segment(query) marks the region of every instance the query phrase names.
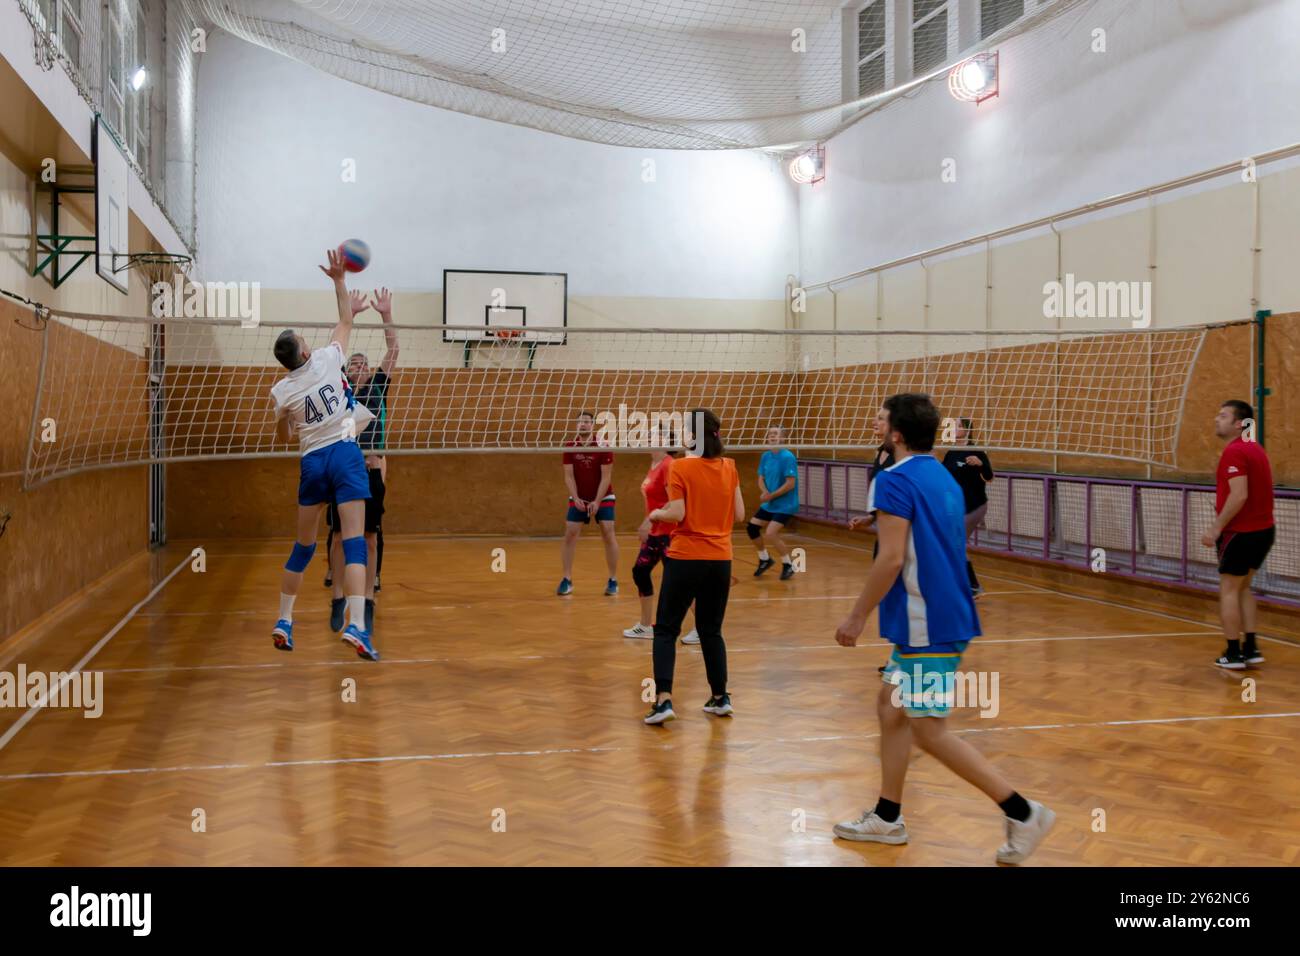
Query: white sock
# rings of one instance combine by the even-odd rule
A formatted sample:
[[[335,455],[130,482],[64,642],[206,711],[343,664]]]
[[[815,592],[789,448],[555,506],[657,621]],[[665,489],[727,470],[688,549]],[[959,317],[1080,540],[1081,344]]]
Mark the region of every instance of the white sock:
[[[297,595],[286,594],[282,593],[280,596],[280,604],[279,619],[292,623],[292,609]]]
[[[760,560],[765,561],[770,560],[768,550],[764,549],[759,551],[759,556]]]
[[[360,630],[365,631],[365,599],[364,595],[350,596],[347,597],[347,608],[349,623],[354,625]]]

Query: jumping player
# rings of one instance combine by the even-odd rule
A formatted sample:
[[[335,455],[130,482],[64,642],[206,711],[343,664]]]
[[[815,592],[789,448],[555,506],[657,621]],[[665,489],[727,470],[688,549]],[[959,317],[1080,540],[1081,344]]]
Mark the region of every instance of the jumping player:
[[[588,451],[576,450],[563,453],[564,476],[569,495],[562,551],[563,577],[555,593],[562,596],[572,593],[572,571],[577,542],[582,529],[594,516],[602,535],[609,576],[604,594],[610,596],[618,594],[617,570],[618,548],[615,532],[615,496],[612,490],[613,453],[608,451]],[[580,449],[597,446],[597,441],[593,433],[594,417],[591,412],[581,412],[577,418],[577,437],[565,443],[565,447]]]
[[[386,442],[387,396],[399,352],[397,333],[392,326],[391,294],[385,287],[374,292],[370,305],[380,314],[384,330],[386,351],[378,369],[371,369],[364,352],[355,352],[348,360],[346,375],[357,402],[364,406],[375,416],[375,420],[356,440],[365,454],[370,496],[366,501],[364,528],[368,554],[365,613],[365,631],[372,633],[379,562],[382,555],[382,518],[385,512],[386,461],[382,453]],[[330,624],[332,631],[343,631],[345,603],[341,579],[335,572],[343,563],[341,537],[332,533],[339,525],[337,508],[332,502],[327,509],[327,523],[332,530],[327,542],[333,589]]]
[[[1265,661],[1257,647],[1256,631],[1257,609],[1250,583],[1274,544],[1274,491],[1269,457],[1258,441],[1247,439],[1247,422],[1253,423],[1253,408],[1242,400],[1228,400],[1221,406],[1215,421],[1215,435],[1226,442],[1216,472],[1216,521],[1201,539],[1204,546],[1216,548],[1219,557],[1220,595],[1220,618],[1228,647],[1214,664],[1225,669],[1238,669]],[[1244,633],[1244,647],[1239,640]]]
[[[328,267],[320,267],[334,283],[339,319],[328,345],[313,352],[299,334],[287,329],[275,340],[274,356],[289,372],[271,388],[277,435],[284,442],[298,435],[301,454],[296,541],[282,577],[279,618],[272,632],[276,649],[292,651],[293,606],[304,572],[314,554],[322,509],[327,502],[338,503],[344,559],[344,586],[349,621],[342,637],[365,660],[379,660],[368,632],[364,629],[366,546],[363,530],[365,500],[370,495],[363,453],[355,438],[373,418],[368,408],[356,405],[351,388],[340,370],[353,326],[353,316],[367,307],[362,295],[347,292],[342,256],[330,250]]]
[[[880,547],[855,606],[835,632],[841,646],[855,647],[870,612],[879,606],[880,636],[895,645],[876,706],[880,724],[881,789],[878,803],[855,820],[836,824],[833,833],[842,839],[902,845],[908,838],[900,808],[912,742],[997,802],[1006,818],[1006,842],[997,852],[998,863],[1019,863],[1028,857],[1050,830],[1056,815],[1049,809],[1018,794],[974,747],[945,729],[962,652],[981,629],[965,570],[964,502],[960,488],[932,453],[940,416],[927,395],[907,393],[892,396],[884,404],[897,463],[877,475],[869,504],[877,513]]]
[[[781,528],[798,512],[799,501],[797,461],[793,453],[784,447],[785,429],[778,424],[768,428],[766,439],[769,449],[759,458],[758,477],[760,492],[760,506],[747,525],[747,532],[757,551],[759,562],[754,576],[759,577],[775,564],[767,549],[772,548],[780,555],[783,566],[780,579],[788,580],[794,573],[790,550],[780,535]]]

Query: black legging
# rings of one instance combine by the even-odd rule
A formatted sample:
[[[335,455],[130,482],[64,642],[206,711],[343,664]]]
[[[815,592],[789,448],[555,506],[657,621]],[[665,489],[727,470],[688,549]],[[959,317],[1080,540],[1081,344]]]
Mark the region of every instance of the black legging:
[[[654,631],[653,656],[656,693],[671,693],[675,666],[676,643],[685,616],[693,601],[695,605],[695,621],[710,687],[714,697],[727,693],[727,669],[725,644],[721,633],[731,582],[731,560],[690,560],[665,557]]]

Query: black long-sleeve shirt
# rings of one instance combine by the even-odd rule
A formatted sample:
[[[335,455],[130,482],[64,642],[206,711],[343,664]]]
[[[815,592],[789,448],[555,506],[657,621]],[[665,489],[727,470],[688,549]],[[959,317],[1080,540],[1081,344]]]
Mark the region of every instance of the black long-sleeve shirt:
[[[959,448],[948,451],[944,456],[943,464],[961,487],[964,497],[966,514],[987,503],[986,483],[995,477],[986,452],[971,448]],[[966,463],[965,459],[972,455],[978,457],[982,464],[977,468]]]

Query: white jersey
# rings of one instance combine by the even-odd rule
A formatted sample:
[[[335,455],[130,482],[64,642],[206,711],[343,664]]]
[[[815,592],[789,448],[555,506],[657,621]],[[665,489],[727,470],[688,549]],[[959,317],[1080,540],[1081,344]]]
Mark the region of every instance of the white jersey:
[[[342,370],[344,359],[342,347],[332,340],[328,346],[313,351],[304,365],[290,372],[272,387],[271,392],[278,416],[286,412],[299,439],[300,453],[304,455],[342,440],[353,440],[375,417],[363,404],[353,402],[352,391]]]

